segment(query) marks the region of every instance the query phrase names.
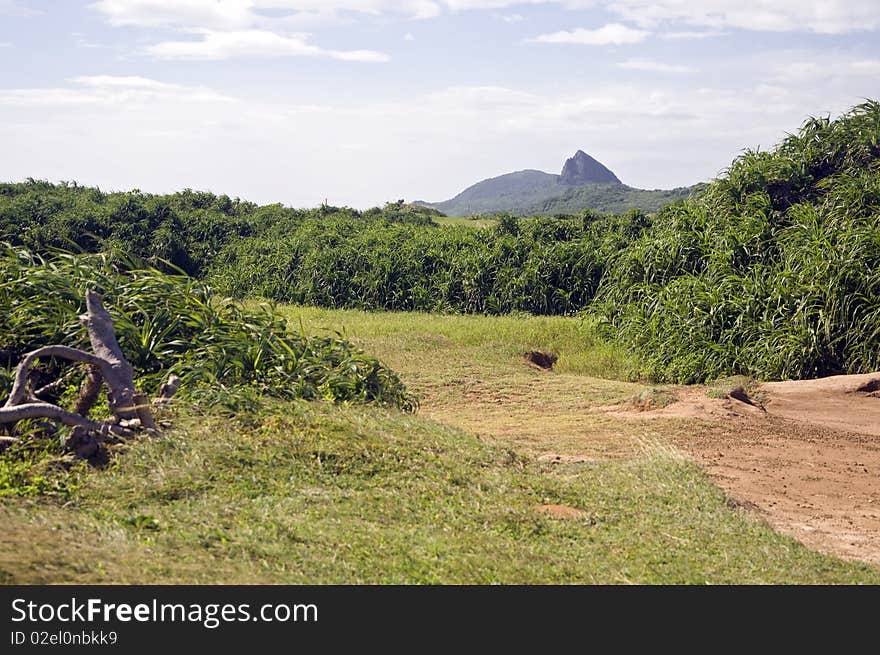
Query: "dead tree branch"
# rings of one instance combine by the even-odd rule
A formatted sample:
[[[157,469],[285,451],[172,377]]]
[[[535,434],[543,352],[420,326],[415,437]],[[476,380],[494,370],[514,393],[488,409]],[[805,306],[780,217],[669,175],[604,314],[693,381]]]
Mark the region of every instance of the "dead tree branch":
[[[147,395],[136,392],[132,369],[118,343],[113,322],[99,295],[91,290],[86,293],[87,312],[79,318],[86,328],[93,353],[61,345],[44,346],[24,355],[17,367],[12,390],[9,397],[0,409],[0,424],[9,424],[28,419],[46,419],[74,428],[71,444],[75,442],[74,450],[82,456],[92,456],[100,447],[107,435],[112,434],[121,437],[132,436],[134,427],[154,431],[157,427],[151,411],[151,404]],[[37,359],[64,359],[85,364],[88,368],[73,413],[49,402],[43,402],[37,396],[57,391],[67,376],[34,392],[29,387],[30,373]],[[106,382],[108,403],[114,418],[101,422],[90,420],[87,416],[96,403],[101,388]],[[179,379],[172,374],[161,389],[157,399],[161,405],[173,396],[180,384]],[[5,445],[15,437],[4,437]]]
[[[70,412],[50,403],[26,403],[10,407],[6,406],[0,409],[0,424],[13,423],[28,419],[43,418],[53,420],[72,427],[78,426],[94,432],[110,432],[122,436],[129,432],[120,425],[107,422],[96,422],[74,413]]]
[[[89,413],[96,403],[98,398],[103,381],[103,377],[98,366],[90,365],[86,374],[86,378],[83,382],[74,408],[74,412],[88,418]]]

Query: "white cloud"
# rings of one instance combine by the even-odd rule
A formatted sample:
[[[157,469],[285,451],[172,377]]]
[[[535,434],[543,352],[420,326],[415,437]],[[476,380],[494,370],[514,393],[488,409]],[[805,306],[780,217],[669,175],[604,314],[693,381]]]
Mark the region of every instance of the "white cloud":
[[[5,48],[12,47],[13,44],[10,42],[0,42],[0,48]]]
[[[803,84],[817,84],[825,86],[854,83],[860,84],[866,93],[876,93],[876,80],[880,72],[880,60],[859,58],[830,52],[818,53],[800,50],[787,50],[773,53],[769,56],[754,55],[750,64],[757,69],[759,65],[762,69],[761,77],[765,82],[778,85]]]
[[[239,30],[257,28],[269,29],[271,23],[281,19],[269,19],[263,11],[288,12],[288,19],[319,16],[331,17],[349,13],[371,16],[394,14],[415,19],[434,18],[445,11],[497,10],[526,5],[556,4],[571,9],[599,6],[643,28],[654,30],[676,23],[711,29],[740,29],[766,31],[834,33],[880,29],[880,5],[874,0],[703,0],[697,3],[690,0],[98,0],[91,5],[115,25],[166,26],[182,28],[222,29]],[[27,11],[10,0],[0,0],[0,12]]]
[[[603,45],[623,45],[640,43],[650,36],[672,40],[703,39],[719,36],[731,29],[838,33],[880,28],[880,4],[873,0],[711,0],[695,3],[685,0],[96,0],[89,6],[103,16],[111,25],[167,28],[201,36],[197,38],[168,40],[148,46],[147,51],[155,57],[167,59],[223,59],[238,57],[320,56],[350,61],[387,61],[389,56],[369,49],[325,50],[313,44],[300,32],[312,25],[335,21],[393,16],[416,20],[434,18],[448,12],[498,10],[529,5],[557,5],[572,10],[599,6],[629,23],[614,22],[597,28],[582,27],[541,34],[528,41],[541,43]],[[0,0],[0,12],[25,11],[11,0]],[[522,14],[497,14],[504,22],[521,22]],[[79,47],[94,47],[92,43],[82,40]]]
[[[272,32],[260,30],[249,30],[245,31],[206,31],[200,34],[200,40],[174,41],[161,42],[145,48],[145,52],[157,58],[163,59],[217,60],[235,57],[248,57],[265,58],[294,56],[325,57],[347,61],[370,62],[384,62],[390,59],[386,54],[369,50],[352,50],[344,51],[324,49],[307,42],[307,35],[282,36]]]
[[[447,112],[454,111],[459,108],[466,112],[473,110],[505,110],[516,107],[520,108],[530,106],[540,101],[540,97],[528,92],[497,86],[453,86],[426,95],[424,99]]]
[[[221,60],[236,57],[276,57],[299,56],[324,57],[347,61],[370,62],[389,61],[388,55],[368,49],[342,50],[325,49],[308,42],[308,35],[290,32],[290,28],[333,19],[340,12],[354,12],[366,15],[378,15],[392,9],[412,18],[424,18],[437,15],[439,8],[432,0],[407,0],[395,3],[388,0],[334,0],[328,3],[321,0],[99,0],[89,5],[114,26],[160,27],[174,29],[184,33],[197,35],[190,39],[168,40],[147,46],[143,51],[159,59]]]
[[[880,25],[880,5],[874,0],[773,0],[703,0],[696,2],[681,0],[612,0],[605,3],[610,10],[642,27],[653,29],[662,23],[679,22],[691,25],[718,29],[735,28],[760,31],[835,33],[877,29]]]
[[[639,43],[649,37],[650,31],[634,29],[618,23],[612,23],[597,29],[578,28],[570,31],[561,31],[539,35],[528,40],[532,42],[558,44],[612,45],[619,45]]]
[[[187,89],[185,87],[138,76],[119,76],[99,75],[97,76],[80,76],[72,78],[68,81],[84,86],[96,89],[131,89],[155,91],[177,91]]]
[[[261,27],[266,28],[272,24],[300,16],[334,16],[345,12],[375,16],[387,13],[394,13],[415,19],[431,18],[441,14],[441,4],[432,0],[98,0],[90,6],[103,15],[111,24],[121,26],[159,26],[185,29],[240,30]],[[271,10],[273,17],[263,12]]]
[[[89,6],[104,15],[110,25],[152,27],[160,26],[213,29],[236,29],[250,24],[254,18],[253,7],[254,3],[248,0],[98,0]]]
[[[74,39],[74,43],[77,48],[91,49],[98,48],[103,48],[107,46],[90,41],[86,38],[85,34],[78,32],[74,32],[70,34]]]
[[[859,60],[850,62],[849,67],[850,71],[867,75],[880,75],[880,60]]]
[[[691,31],[665,32],[657,35],[664,39],[671,40],[699,40],[719,37],[727,35],[727,32],[716,30],[705,30],[701,31]]]
[[[695,68],[688,66],[664,63],[646,59],[630,59],[625,61],[617,63],[617,67],[625,69],[636,70],[660,73],[670,73],[677,74],[698,72]]]
[[[178,104],[200,103],[204,104],[233,103],[234,99],[204,87],[191,87],[172,84],[137,76],[82,76],[69,79],[70,87],[33,88],[0,90],[0,106],[58,108],[76,106],[96,106],[146,110],[155,102]]]
[[[416,37],[410,32],[406,32],[408,33],[404,34],[403,39],[406,41],[411,42],[416,40]]]

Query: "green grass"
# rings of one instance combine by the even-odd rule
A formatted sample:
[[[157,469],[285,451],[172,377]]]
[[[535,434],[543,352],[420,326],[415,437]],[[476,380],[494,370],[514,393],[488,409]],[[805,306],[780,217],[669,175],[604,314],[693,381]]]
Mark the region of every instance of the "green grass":
[[[626,351],[598,336],[593,321],[585,318],[520,314],[502,316],[448,315],[417,312],[372,312],[283,305],[278,308],[295,326],[302,325],[306,334],[323,335],[336,331],[379,356],[398,373],[428,376],[468,362],[496,375],[501,371],[522,368],[521,357],[526,351],[539,350],[556,354],[559,358],[554,368],[558,372],[620,380],[631,379],[637,363]]]
[[[72,467],[51,452],[11,460],[0,476],[12,494],[0,499],[0,583],[880,583],[880,571],[813,552],[775,531],[751,514],[730,508],[726,497],[697,466],[664,445],[667,428],[592,412],[597,405],[627,401],[646,387],[625,380],[631,364],[626,355],[596,338],[593,325],[576,318],[512,316],[498,317],[367,312],[280,306],[277,310],[310,336],[339,330],[390,365],[426,400],[417,416],[377,406],[253,398],[247,409],[199,407],[184,401],[160,419],[173,425],[162,438],[142,439],[117,448],[108,468]],[[521,353],[534,349],[558,353],[557,371],[541,371],[525,363]],[[558,520],[537,512],[540,504],[571,506],[586,513],[578,520]],[[590,457],[553,465],[538,458],[548,452]]]
[[[624,425],[625,420],[594,411],[598,405],[622,403],[643,390],[642,384],[625,381],[634,365],[624,352],[596,337],[593,324],[571,317],[441,315],[399,312],[374,313],[351,310],[332,310],[282,305],[278,309],[307,334],[326,335],[329,329],[344,330],[348,338],[368,352],[376,355],[404,379],[408,389],[421,399],[420,415],[460,429],[491,442],[535,456],[552,452],[603,458],[632,455],[639,439]],[[549,352],[560,356],[551,373],[526,363],[524,353],[535,350]]]
[[[745,514],[729,509],[723,496],[695,466],[662,449],[650,446],[634,460],[548,467],[421,418],[379,408],[330,406],[322,403],[274,401],[258,412],[234,421],[219,415],[181,415],[165,438],[134,442],[110,469],[80,476],[65,501],[8,499],[0,506],[0,580],[9,583],[105,582],[124,583],[760,583],[880,583],[880,574],[868,567],[813,553]],[[587,512],[583,519],[564,521],[539,515],[534,508],[538,503],[571,505]]]

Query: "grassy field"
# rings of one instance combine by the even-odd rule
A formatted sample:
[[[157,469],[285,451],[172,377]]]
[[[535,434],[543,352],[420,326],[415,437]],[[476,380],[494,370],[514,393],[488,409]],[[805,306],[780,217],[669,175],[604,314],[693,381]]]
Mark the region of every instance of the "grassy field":
[[[590,325],[573,318],[443,316],[323,310],[293,307],[284,310],[310,334],[340,330],[395,368],[423,400],[418,416],[372,407],[272,401],[234,417],[219,410],[196,413],[187,405],[173,409],[173,426],[161,439],[132,442],[105,471],[74,470],[50,474],[63,481],[54,494],[5,498],[0,506],[0,578],[3,582],[230,583],[829,583],[880,583],[877,570],[814,553],[740,510],[730,509],[725,497],[698,468],[667,446],[653,428],[635,421],[622,425],[591,407],[624,401],[646,387],[626,380],[632,362],[593,337]],[[558,354],[557,371],[542,371],[523,362],[522,353],[533,348]],[[537,511],[538,505],[562,505],[582,510],[575,519],[561,520]],[[551,463],[540,456],[549,453],[589,455]]]
[[[337,329],[369,352],[376,353],[402,376],[410,389],[422,399],[420,416],[457,427],[480,438],[536,456],[551,453],[603,457],[629,455],[639,451],[639,441],[657,437],[651,430],[621,430],[624,421],[590,411],[597,405],[624,402],[645,388],[628,380],[635,365],[626,353],[598,339],[590,323],[577,318],[520,315],[499,317],[413,313],[374,313],[351,310],[329,310],[307,307],[290,307],[285,310],[293,324],[302,326],[308,334],[325,335]],[[526,364],[522,354],[531,351],[550,352],[559,358],[551,374]]]
[[[467,362],[491,372],[492,376],[522,370],[520,358],[524,352],[538,350],[553,353],[559,358],[553,369],[559,372],[587,376],[603,377],[610,380],[625,380],[631,377],[636,364],[626,352],[609,344],[597,336],[590,319],[522,314],[491,317],[459,314],[445,315],[417,312],[369,312],[354,310],[331,310],[313,307],[286,306],[283,311],[293,325],[302,328],[309,334],[326,335],[340,332],[373,353],[401,373],[421,379],[436,379]]]

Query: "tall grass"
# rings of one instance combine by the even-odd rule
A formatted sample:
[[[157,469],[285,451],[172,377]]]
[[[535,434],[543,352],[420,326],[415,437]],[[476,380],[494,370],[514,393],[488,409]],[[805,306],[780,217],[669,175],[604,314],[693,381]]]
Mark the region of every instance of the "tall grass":
[[[689,201],[669,207],[627,248],[609,260],[596,308],[610,332],[640,353],[646,373],[662,379],[690,382],[731,374],[746,374],[766,379],[807,378],[839,373],[872,371],[880,368],[880,102],[866,102],[837,119],[813,118],[771,152],[747,151],[722,176]]]
[[[205,284],[183,275],[173,275],[150,268],[138,268],[107,255],[74,255],[61,253],[47,259],[23,249],[0,244],[0,348],[7,367],[0,376],[0,393],[9,393],[11,370],[21,353],[45,344],[56,343],[87,348],[87,337],[77,317],[84,312],[84,292],[89,287],[103,294],[115,323],[121,347],[135,370],[138,383],[152,393],[170,372],[180,376],[184,395],[209,401],[221,398],[223,393],[245,388],[255,393],[287,398],[323,398],[336,402],[375,402],[413,411],[415,402],[397,376],[377,359],[363,353],[343,338],[308,337],[291,330],[281,315],[268,305],[246,306],[232,300],[215,297]]]

